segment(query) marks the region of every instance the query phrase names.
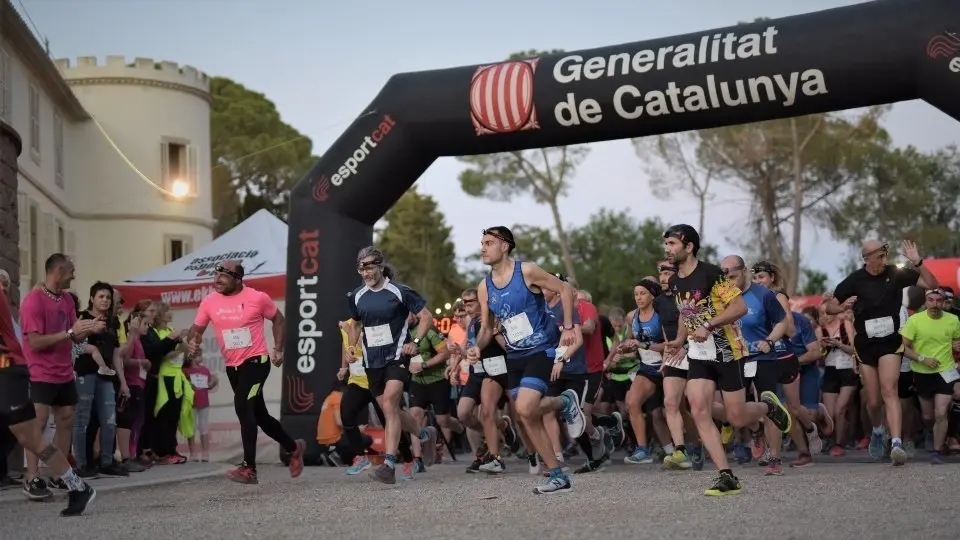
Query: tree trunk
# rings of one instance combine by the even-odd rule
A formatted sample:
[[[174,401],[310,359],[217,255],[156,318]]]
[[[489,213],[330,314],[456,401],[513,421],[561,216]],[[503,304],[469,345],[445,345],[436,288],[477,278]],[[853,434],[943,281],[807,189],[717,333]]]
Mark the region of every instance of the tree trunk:
[[[793,220],[792,243],[788,270],[786,278],[786,291],[788,295],[794,295],[797,288],[800,271],[800,260],[803,204],[803,177],[801,149],[801,143],[798,136],[796,120],[791,117],[790,122],[793,151]]]
[[[700,236],[700,242],[702,246],[704,244],[705,228],[705,211],[707,192],[708,191],[704,190],[699,193],[699,225],[698,232]]]
[[[556,199],[553,199],[548,202],[552,213],[558,237],[558,241],[561,251],[561,255],[566,273],[569,278],[576,279],[574,267],[570,250],[569,238],[563,226]]]

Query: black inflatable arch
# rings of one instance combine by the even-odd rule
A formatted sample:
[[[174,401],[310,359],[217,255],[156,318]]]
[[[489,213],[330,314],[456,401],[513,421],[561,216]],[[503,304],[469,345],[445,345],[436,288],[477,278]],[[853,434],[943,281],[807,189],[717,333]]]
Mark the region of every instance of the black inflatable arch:
[[[354,259],[358,249],[371,243],[373,225],[438,157],[480,154],[601,141],[745,123],[917,99],[921,99],[960,120],[960,0],[881,0],[815,13],[679,36],[510,62],[395,75],[296,187],[291,196],[286,297],[287,326],[282,421],[289,431],[308,441],[315,441],[316,420],[323,400],[332,387],[341,357],[337,321],[345,315],[345,293],[358,285]]]

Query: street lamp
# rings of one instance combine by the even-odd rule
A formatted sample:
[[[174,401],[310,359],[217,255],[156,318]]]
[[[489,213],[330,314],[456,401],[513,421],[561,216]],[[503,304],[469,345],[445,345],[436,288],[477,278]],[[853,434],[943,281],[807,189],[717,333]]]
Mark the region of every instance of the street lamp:
[[[452,306],[451,303],[448,302],[444,304],[444,309],[446,310],[450,310]]]
[[[186,197],[189,193],[189,187],[188,183],[183,180],[177,179],[172,182],[171,191],[172,195],[177,198],[182,198]]]

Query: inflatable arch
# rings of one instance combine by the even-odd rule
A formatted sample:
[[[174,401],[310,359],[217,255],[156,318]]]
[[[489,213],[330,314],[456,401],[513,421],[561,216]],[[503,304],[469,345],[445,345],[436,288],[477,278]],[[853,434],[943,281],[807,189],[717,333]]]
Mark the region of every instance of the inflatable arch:
[[[395,75],[292,191],[290,212],[286,296],[286,332],[282,420],[288,431],[308,441],[315,441],[316,419],[323,401],[333,385],[341,357],[337,321],[345,316],[347,292],[359,284],[354,260],[358,249],[371,243],[373,225],[438,157],[483,154],[618,139],[744,123],[919,99],[960,120],[960,3],[956,0],[881,0],[815,13],[630,44],[482,65]]]

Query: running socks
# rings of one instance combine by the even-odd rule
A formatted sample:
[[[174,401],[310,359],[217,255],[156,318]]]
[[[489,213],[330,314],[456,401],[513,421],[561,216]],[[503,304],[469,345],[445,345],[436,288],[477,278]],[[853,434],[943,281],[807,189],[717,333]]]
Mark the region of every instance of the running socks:
[[[396,469],[396,456],[387,454],[384,459],[384,464],[392,469]]]
[[[667,444],[663,446],[663,448],[664,452],[668,455],[673,454],[675,450],[675,448],[673,444]]]
[[[81,478],[77,475],[72,468],[61,476],[61,478],[70,491],[80,492],[86,489],[85,485]]]

